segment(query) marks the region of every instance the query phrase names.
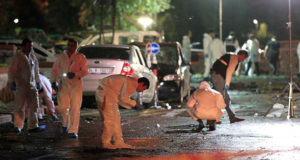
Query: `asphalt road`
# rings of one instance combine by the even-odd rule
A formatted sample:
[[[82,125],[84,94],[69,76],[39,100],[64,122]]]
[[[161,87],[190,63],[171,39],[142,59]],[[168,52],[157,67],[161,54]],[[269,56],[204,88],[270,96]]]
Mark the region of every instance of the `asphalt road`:
[[[121,109],[122,125],[124,138],[125,142],[135,147],[134,149],[105,150],[100,147],[100,127],[101,129],[100,117],[97,109],[91,109],[83,108],[81,114],[81,119],[78,139],[71,139],[60,133],[61,121],[53,121],[48,117],[40,124],[47,124],[46,132],[30,134],[25,131],[20,134],[11,133],[12,124],[0,125],[0,159],[92,159],[168,159],[175,160],[182,159],[182,160],[191,159],[299,159],[300,155],[300,134],[298,133],[300,129],[300,110],[295,108],[295,117],[291,119],[287,120],[287,107],[284,108],[272,109],[266,118],[263,116],[266,112],[268,108],[273,106],[275,97],[281,92],[285,85],[284,78],[282,83],[269,88],[266,84],[270,84],[280,83],[277,81],[271,81],[265,79],[255,83],[251,81],[240,80],[233,83],[232,88],[236,87],[237,90],[230,91],[232,102],[232,107],[238,116],[247,119],[242,122],[230,124],[226,112],[221,120],[223,124],[217,125],[216,131],[208,131],[205,129],[201,132],[193,131],[197,123],[192,121],[186,112],[186,108],[183,104],[179,109],[177,104],[170,104],[173,109],[146,109],[141,111]],[[287,102],[281,99],[277,102],[287,106]],[[300,96],[297,91],[294,96],[295,98]],[[296,101],[294,105],[300,106]],[[193,83],[196,87],[197,82]]]

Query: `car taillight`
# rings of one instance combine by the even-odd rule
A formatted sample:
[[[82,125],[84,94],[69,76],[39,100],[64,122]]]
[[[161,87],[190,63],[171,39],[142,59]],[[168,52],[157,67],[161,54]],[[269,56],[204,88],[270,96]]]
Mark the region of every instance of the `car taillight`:
[[[129,76],[133,74],[133,70],[130,65],[129,63],[125,62],[124,63],[120,74],[122,75],[126,75]]]

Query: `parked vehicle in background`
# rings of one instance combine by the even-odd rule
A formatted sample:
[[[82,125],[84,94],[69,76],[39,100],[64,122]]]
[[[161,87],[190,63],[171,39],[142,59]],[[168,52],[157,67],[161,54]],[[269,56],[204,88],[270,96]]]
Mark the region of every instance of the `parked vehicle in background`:
[[[123,45],[127,45],[133,42],[161,42],[163,41],[163,37],[162,34],[156,31],[116,31],[114,34],[114,39],[112,33],[104,33],[102,38],[101,36],[101,44],[106,44]],[[95,36],[90,35],[79,44],[79,46],[90,45],[94,44],[99,44],[99,35],[93,35]]]
[[[83,88],[84,104],[87,104],[90,97],[94,98],[95,92],[98,86],[99,80],[108,76],[115,74],[133,74],[129,72],[132,70],[134,74],[138,75],[140,77],[145,77],[149,79],[150,83],[149,89],[145,90],[140,96],[135,95],[135,99],[139,101],[141,100],[145,105],[153,105],[157,99],[155,96],[156,85],[157,83],[157,78],[150,69],[148,69],[141,53],[137,46],[119,45],[92,45],[88,46],[84,46],[79,48],[77,51],[85,55],[88,61],[88,68],[89,74],[83,78]]]
[[[50,78],[52,65],[56,60],[57,57],[53,54],[44,48],[37,44],[38,43],[33,42],[33,49],[36,56],[39,61],[40,68],[40,72],[44,74],[46,77]],[[0,59],[1,66],[8,66],[11,62],[12,57],[21,49],[22,40],[16,39],[7,39],[3,40],[0,40],[0,53],[1,61]]]
[[[185,97],[190,97],[190,65],[184,61],[181,49],[181,45],[177,41],[172,43],[158,43],[160,47],[160,51],[156,55],[157,62],[158,68],[158,79],[159,83],[158,88],[158,96],[159,100],[172,101],[176,100],[177,101],[183,102]],[[132,44],[140,47],[145,60],[148,54],[145,52],[145,47],[147,43],[136,42]]]

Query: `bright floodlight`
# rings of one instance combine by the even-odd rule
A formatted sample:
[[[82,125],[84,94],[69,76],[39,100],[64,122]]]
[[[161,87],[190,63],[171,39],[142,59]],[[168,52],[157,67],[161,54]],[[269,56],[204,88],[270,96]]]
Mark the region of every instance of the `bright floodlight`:
[[[16,25],[19,21],[19,19],[17,18],[16,19],[15,17],[14,22]]]
[[[258,24],[258,20],[257,19],[253,19],[253,22],[256,26]]]
[[[145,29],[153,23],[153,20],[151,18],[147,17],[140,17],[138,20],[138,24],[139,22],[142,26],[143,24],[144,30],[147,30]]]

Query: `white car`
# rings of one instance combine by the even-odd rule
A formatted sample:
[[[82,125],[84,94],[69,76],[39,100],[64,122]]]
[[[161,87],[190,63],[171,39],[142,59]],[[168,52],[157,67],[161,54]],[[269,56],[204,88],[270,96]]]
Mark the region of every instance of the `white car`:
[[[110,75],[119,74],[128,74],[132,68],[134,74],[138,75],[140,77],[145,77],[149,79],[150,83],[149,89],[145,90],[140,96],[135,96],[136,100],[143,103],[147,105],[152,105],[157,102],[156,93],[157,78],[150,69],[148,69],[139,48],[137,46],[131,45],[92,45],[88,46],[84,46],[79,48],[77,51],[85,55],[88,60],[89,74],[83,78],[83,92],[84,100],[85,102],[85,97],[94,96],[97,88],[99,80],[106,77]]]

